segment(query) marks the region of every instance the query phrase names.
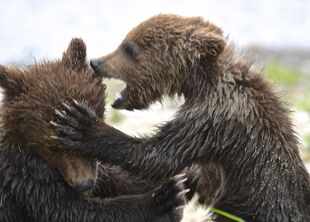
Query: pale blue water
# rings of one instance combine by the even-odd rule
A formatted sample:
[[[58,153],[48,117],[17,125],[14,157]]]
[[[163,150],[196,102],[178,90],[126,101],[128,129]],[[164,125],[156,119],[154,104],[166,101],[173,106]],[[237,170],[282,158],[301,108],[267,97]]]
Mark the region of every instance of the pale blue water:
[[[310,0],[259,0],[255,1],[243,0],[220,0],[216,1],[206,0],[158,0],[154,1],[140,0],[122,1],[94,0],[85,1],[71,0],[67,1],[63,0],[42,1],[38,0],[0,0],[0,63],[17,62],[26,62],[31,61],[35,58],[54,58],[59,57],[73,36],[82,37],[88,45],[88,53],[90,57],[95,57],[109,52],[115,48],[129,30],[143,20],[153,15],[161,13],[172,13],[190,16],[201,16],[214,22],[223,28],[226,34],[240,46],[255,44],[271,47],[289,47],[310,48]]]

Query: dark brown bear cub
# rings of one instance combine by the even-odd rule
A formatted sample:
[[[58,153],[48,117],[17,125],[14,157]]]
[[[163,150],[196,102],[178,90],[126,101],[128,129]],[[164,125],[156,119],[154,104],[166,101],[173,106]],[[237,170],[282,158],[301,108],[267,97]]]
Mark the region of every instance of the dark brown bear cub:
[[[121,79],[128,85],[112,106],[119,108],[132,110],[145,108],[155,101],[161,99],[163,95],[184,95],[185,103],[181,106],[174,119],[159,128],[158,133],[150,138],[133,138],[115,129],[101,121],[82,104],[71,106],[77,118],[67,114],[59,121],[60,127],[56,128],[60,142],[88,156],[120,165],[125,169],[151,179],[173,175],[181,171],[186,167],[198,168],[193,176],[196,180],[192,185],[192,189],[198,191],[202,201],[215,207],[241,217],[247,221],[267,222],[310,221],[310,211],[309,207],[310,187],[309,176],[299,155],[297,138],[289,118],[289,113],[268,82],[248,64],[237,58],[232,48],[227,45],[220,28],[198,17],[189,18],[172,15],[159,15],[141,23],[129,33],[115,52],[90,62],[97,75]],[[71,121],[78,122],[76,126],[67,126]],[[70,134],[60,128],[69,127]],[[225,221],[218,217],[216,221]]]
[[[0,222],[30,221],[35,222],[60,221],[66,222],[89,221],[126,221],[131,222],[142,221],[146,222],[153,221],[178,221],[179,214],[177,208],[183,204],[181,180],[182,176],[171,179],[152,191],[145,194],[122,196],[107,200],[91,199],[84,196],[82,192],[91,189],[96,182],[97,172],[97,161],[87,159],[78,153],[70,152],[59,146],[50,138],[51,130],[50,119],[55,115],[54,110],[63,101],[72,97],[84,102],[93,109],[98,118],[102,118],[104,113],[105,99],[105,87],[99,78],[95,78],[93,73],[86,64],[86,47],[83,41],[79,39],[73,39],[70,44],[62,59],[51,62],[44,62],[22,69],[11,67],[0,66],[0,84],[4,91],[4,98],[0,115],[1,142],[0,153]],[[96,192],[100,196],[104,188],[100,187]]]

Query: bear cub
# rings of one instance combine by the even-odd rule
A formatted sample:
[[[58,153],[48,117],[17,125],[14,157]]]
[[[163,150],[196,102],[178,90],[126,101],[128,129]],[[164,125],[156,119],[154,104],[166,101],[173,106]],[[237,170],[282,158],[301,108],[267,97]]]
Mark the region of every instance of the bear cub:
[[[98,221],[102,222],[123,221],[147,221],[179,221],[181,216],[179,208],[184,204],[184,191],[183,186],[184,176],[180,175],[166,181],[159,187],[142,194],[120,196],[108,199],[91,198],[83,192],[93,188],[96,184],[98,165],[95,159],[87,158],[77,152],[73,152],[58,144],[50,136],[52,129],[50,121],[55,115],[54,111],[62,102],[74,97],[88,105],[99,119],[103,118],[105,107],[105,87],[89,68],[86,62],[86,47],[82,39],[73,39],[61,60],[43,62],[29,66],[24,69],[15,67],[0,66],[0,85],[4,90],[4,97],[0,114],[1,141],[0,154],[0,221],[6,222],[31,221],[43,222],[52,221],[74,222],[81,221]],[[98,196],[101,196],[99,191],[105,192],[103,187],[99,187],[96,192]]]
[[[299,155],[298,147],[299,143],[289,116],[289,110],[283,104],[269,83],[249,64],[238,57],[232,48],[227,43],[220,28],[213,24],[198,17],[186,17],[162,14],[151,18],[143,22],[129,32],[118,48],[110,54],[91,61],[91,65],[98,76],[121,79],[126,83],[126,87],[114,103],[113,108],[130,110],[147,108],[151,104],[165,96],[184,95],[185,101],[173,119],[162,125],[154,136],[142,138],[131,137],[101,121],[90,108],[81,103],[70,106],[72,111],[59,119],[59,127],[55,128],[59,142],[87,156],[121,166],[136,175],[157,181],[185,170],[189,172],[191,190],[198,192],[201,201],[252,222],[300,221],[310,221],[310,182],[309,175]],[[219,216],[216,221],[226,221]]]

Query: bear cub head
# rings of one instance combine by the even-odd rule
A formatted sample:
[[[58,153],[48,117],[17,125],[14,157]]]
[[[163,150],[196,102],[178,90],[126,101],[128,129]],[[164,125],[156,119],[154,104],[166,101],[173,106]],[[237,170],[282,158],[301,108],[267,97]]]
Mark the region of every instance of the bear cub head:
[[[68,47],[61,60],[38,63],[24,68],[20,68],[9,66],[0,66],[0,85],[3,90],[3,96],[2,105],[0,113],[1,125],[1,140],[14,149],[18,146],[19,151],[34,152],[47,162],[51,166],[58,170],[69,185],[77,191],[82,192],[93,188],[96,181],[98,167],[96,160],[90,160],[77,153],[70,152],[56,144],[50,136],[52,132],[52,127],[49,122],[55,114],[55,109],[70,98],[74,98],[83,101],[95,111],[98,116],[102,118],[104,114],[105,100],[105,87],[99,78],[95,78],[94,74],[88,67],[86,61],[86,44],[80,39],[72,39]]]
[[[120,94],[112,106],[119,109],[142,109],[147,108],[152,103],[160,99],[164,95],[172,96],[176,94],[182,94],[182,87],[184,87],[184,81],[188,81],[188,77],[203,58],[208,61],[214,61],[225,49],[226,43],[221,29],[209,22],[205,21],[200,17],[185,17],[168,14],[162,14],[153,17],[143,22],[129,32],[118,48],[110,54],[97,59],[91,60],[91,66],[97,75],[110,78],[116,78],[122,80],[126,83],[126,87]]]

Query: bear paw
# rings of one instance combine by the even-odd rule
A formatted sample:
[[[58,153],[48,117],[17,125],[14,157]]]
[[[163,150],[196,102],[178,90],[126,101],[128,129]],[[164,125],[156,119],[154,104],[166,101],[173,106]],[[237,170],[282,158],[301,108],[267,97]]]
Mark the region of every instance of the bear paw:
[[[157,215],[159,215],[162,217],[162,221],[168,222],[176,221],[180,221],[182,217],[183,213],[183,209],[185,204],[185,197],[189,190],[184,188],[184,183],[187,179],[183,173],[174,177],[167,181],[162,184],[152,192],[150,193],[152,206],[155,210]]]
[[[104,124],[98,116],[89,108],[84,104],[80,103],[73,99],[70,103],[63,103],[62,106],[63,110],[55,110],[56,117],[56,121],[51,121],[50,123],[54,130],[54,135],[51,136],[51,138],[56,140],[60,145],[64,145],[68,148],[77,149],[76,151],[83,152],[78,148],[82,148],[84,144],[97,138],[97,133],[102,128]]]

